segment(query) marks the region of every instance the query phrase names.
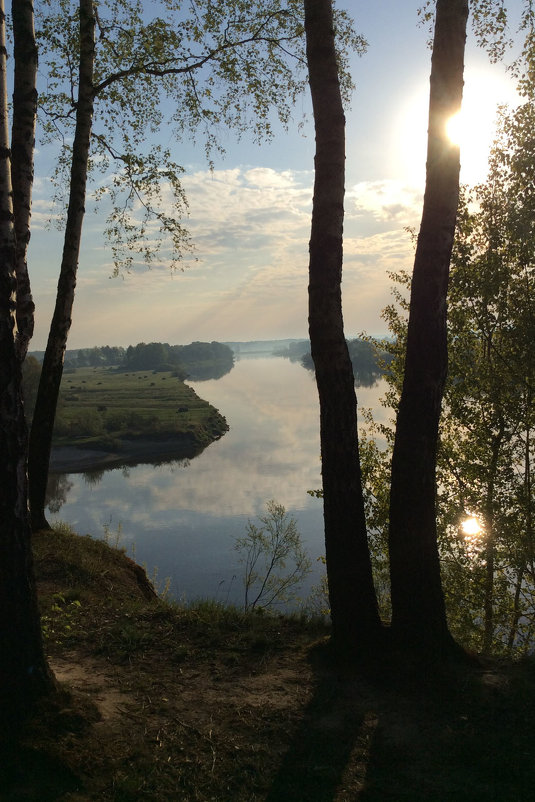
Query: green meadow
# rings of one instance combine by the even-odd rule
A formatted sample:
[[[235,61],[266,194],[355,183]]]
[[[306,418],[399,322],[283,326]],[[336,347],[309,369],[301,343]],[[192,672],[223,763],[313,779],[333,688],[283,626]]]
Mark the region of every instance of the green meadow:
[[[205,445],[224,434],[228,427],[224,418],[216,409],[197,395],[194,390],[170,372],[143,371],[133,372],[118,372],[113,368],[100,368],[88,367],[65,371],[61,388],[53,445],[71,445],[109,448],[118,446],[124,440],[149,439],[158,441],[176,438]]]

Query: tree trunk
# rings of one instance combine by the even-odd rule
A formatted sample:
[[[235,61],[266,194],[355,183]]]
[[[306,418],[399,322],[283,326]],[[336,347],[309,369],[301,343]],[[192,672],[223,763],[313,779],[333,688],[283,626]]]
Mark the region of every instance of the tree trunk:
[[[15,222],[16,252],[17,302],[16,316],[17,324],[16,346],[19,359],[24,361],[34,329],[34,308],[26,259],[30,235],[31,204],[34,168],[35,127],[37,104],[36,78],[37,72],[37,49],[34,31],[33,0],[12,0],[12,13],[14,48],[14,85],[13,94],[12,159],[11,170],[13,190],[13,207]]]
[[[447,626],[441,581],[436,529],[436,460],[440,411],[447,369],[446,302],[450,260],[455,228],[459,189],[459,149],[448,140],[445,122],[461,107],[468,0],[437,0],[431,75],[426,184],[421,225],[418,240],[412,281],[404,380],[399,406],[392,463],[389,548],[390,552],[392,600],[392,629],[399,641],[413,648],[448,649],[454,645]]]
[[[357,411],[353,372],[344,334],[341,302],[345,161],[345,119],[341,100],[333,28],[331,0],[305,0],[305,23],[307,43],[307,57],[316,133],[315,176],[309,263],[309,331],[320,404],[320,428],[327,571],[334,643],[337,648],[352,651],[380,638],[381,630],[368,547],[358,448]]]
[[[0,1],[0,214],[0,512],[0,739],[40,695],[52,689],[53,681],[44,656],[33,573],[27,498],[27,474],[26,470],[27,436],[21,393],[21,364],[15,349],[15,306],[16,288],[15,261],[16,255],[7,117],[7,96],[4,4]]]
[[[92,0],[80,0],[80,47],[78,101],[76,107],[76,125],[73,145],[69,200],[61,266],[55,307],[44,358],[30,436],[29,457],[30,504],[33,531],[49,527],[45,515],[46,489],[54,423],[63,369],[64,356],[71,323],[85,204],[89,152],[94,102],[93,77],[95,42],[95,20]]]
[[[494,497],[500,453],[505,432],[504,423],[501,419],[498,433],[492,439],[491,452],[484,512],[485,536],[485,572],[484,595],[484,626],[483,651],[486,655],[491,652],[494,633],[494,590],[495,568],[495,554],[496,548],[494,526]]]

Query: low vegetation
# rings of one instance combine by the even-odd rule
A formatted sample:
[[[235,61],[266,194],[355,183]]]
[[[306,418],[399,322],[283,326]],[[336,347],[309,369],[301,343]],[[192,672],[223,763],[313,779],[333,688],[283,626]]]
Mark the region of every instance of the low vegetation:
[[[54,445],[69,445],[106,449],[120,449],[125,440],[135,440],[149,437],[153,441],[177,438],[183,444],[204,447],[227,431],[226,421],[216,409],[197,395],[195,391],[171,372],[138,371],[117,373],[114,369],[87,367],[67,370],[63,378],[54,434]]]
[[[253,612],[248,614],[206,601],[185,608],[157,598],[142,569],[117,548],[61,527],[35,537],[34,555],[46,648],[61,689],[54,701],[41,708],[18,736],[4,739],[0,773],[0,800],[83,802],[98,800],[173,802],[322,802],[450,800],[522,800],[531,798],[535,774],[535,736],[531,725],[535,695],[535,666],[530,659],[517,664],[489,660],[476,669],[451,672],[449,680],[426,676],[415,664],[354,672],[332,664],[326,647],[328,630],[323,621]]]

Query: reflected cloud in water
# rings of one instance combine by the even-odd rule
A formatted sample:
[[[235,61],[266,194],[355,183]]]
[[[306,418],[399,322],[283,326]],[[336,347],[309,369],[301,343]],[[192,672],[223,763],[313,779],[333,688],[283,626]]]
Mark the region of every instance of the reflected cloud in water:
[[[78,531],[102,538],[105,524],[114,528],[121,524],[124,547],[135,544],[135,559],[147,565],[149,573],[155,565],[161,578],[171,577],[171,593],[177,597],[213,597],[224,591],[235,604],[241,600],[241,582],[231,578],[240,574],[234,544],[235,538],[243,535],[248,519],[263,513],[267,500],[274,499],[294,515],[313,563],[323,550],[322,502],[307,495],[307,490],[320,487],[319,409],[314,377],[297,363],[265,357],[238,361],[231,372],[219,379],[192,384],[197,392],[220,410],[229,423],[230,431],[192,460],[179,460],[157,465],[144,465],[56,477],[55,511]],[[377,408],[382,387],[359,391],[359,405]],[[322,569],[319,565],[308,584],[316,584]]]

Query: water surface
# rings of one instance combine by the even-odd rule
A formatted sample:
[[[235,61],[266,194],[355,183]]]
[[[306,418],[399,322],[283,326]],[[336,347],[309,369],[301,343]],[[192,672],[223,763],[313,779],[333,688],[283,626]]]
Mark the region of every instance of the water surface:
[[[320,487],[319,411],[314,376],[299,365],[280,358],[241,358],[230,372],[220,379],[191,383],[197,393],[218,408],[228,421],[231,430],[192,461],[177,461],[157,466],[143,465],[93,474],[70,474],[60,478],[66,499],[56,517],[71,524],[76,531],[103,538],[107,529],[113,533],[120,529],[122,546],[152,573],[156,567],[161,584],[169,576],[171,596],[188,600],[204,597],[241,604],[243,597],[242,572],[234,546],[235,538],[243,535],[248,522],[264,512],[267,500],[275,499],[295,517],[314,569],[301,595],[306,596],[312,585],[317,583],[324,567],[316,560],[324,552],[321,501],[308,496],[306,490]],[[358,388],[359,405],[376,407],[383,387]]]

